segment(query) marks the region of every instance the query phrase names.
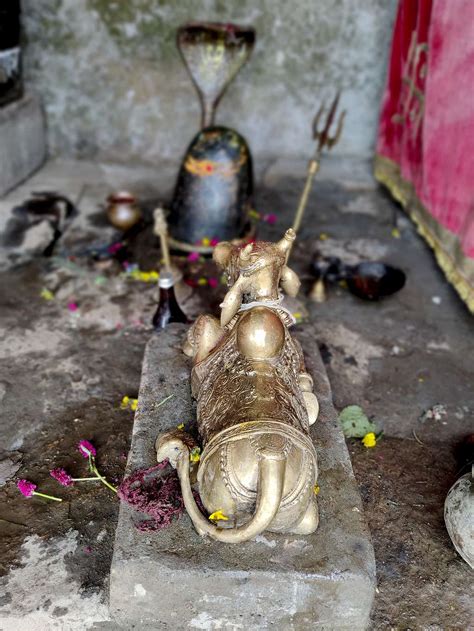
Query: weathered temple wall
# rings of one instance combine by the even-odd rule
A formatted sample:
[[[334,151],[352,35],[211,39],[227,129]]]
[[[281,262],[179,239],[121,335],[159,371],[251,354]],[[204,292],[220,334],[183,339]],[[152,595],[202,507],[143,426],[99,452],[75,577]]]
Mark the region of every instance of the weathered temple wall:
[[[24,67],[27,86],[41,94],[47,114],[50,153],[82,158],[155,164],[159,159],[178,160],[199,124],[198,99],[175,46],[175,29],[187,20],[233,21],[255,25],[257,31],[257,45],[251,58],[225,96],[218,111],[218,122],[238,129],[247,139],[255,156],[307,156],[311,152],[310,123],[316,108],[324,96],[331,96],[336,87],[343,89],[343,105],[348,111],[345,130],[337,151],[342,154],[370,155],[374,144],[379,105],[396,4],[394,0],[192,0],[23,0],[25,43]]]

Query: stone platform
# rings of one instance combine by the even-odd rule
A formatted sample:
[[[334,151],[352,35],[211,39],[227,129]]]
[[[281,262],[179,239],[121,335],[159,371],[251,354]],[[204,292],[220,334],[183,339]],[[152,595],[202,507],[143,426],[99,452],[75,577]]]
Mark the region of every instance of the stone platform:
[[[312,430],[319,460],[319,493],[320,526],[314,535],[305,536],[265,533],[254,540],[240,545],[229,545],[198,537],[187,514],[166,529],[156,533],[141,533],[133,524],[144,518],[121,504],[110,577],[110,611],[118,624],[157,629],[264,629],[295,630],[312,628],[361,630],[367,627],[375,588],[375,570],[374,555],[348,453],[332,402],[331,390],[311,325],[304,325],[293,329],[304,349],[308,371],[312,374],[320,404],[320,415]],[[138,468],[152,466],[155,462],[154,441],[159,432],[193,420],[195,414],[189,383],[190,362],[181,352],[181,344],[186,326],[173,325],[152,338],[146,349],[131,448],[127,465],[127,475]],[[158,403],[171,394],[175,396],[158,408]]]

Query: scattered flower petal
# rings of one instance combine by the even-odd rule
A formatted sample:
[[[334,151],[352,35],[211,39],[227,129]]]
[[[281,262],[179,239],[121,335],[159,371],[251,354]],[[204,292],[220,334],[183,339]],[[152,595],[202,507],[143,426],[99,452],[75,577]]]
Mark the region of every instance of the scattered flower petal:
[[[47,301],[50,301],[54,299],[54,295],[49,289],[45,288],[44,288],[41,290],[40,297]]]
[[[62,468],[57,468],[50,471],[50,475],[62,485],[67,487],[74,484],[72,477]]]
[[[401,234],[398,228],[393,228],[391,232],[392,237],[398,239],[401,237]]]
[[[190,453],[190,461],[194,463],[200,461],[200,457],[201,449],[197,446],[193,448]]]
[[[85,440],[81,440],[78,444],[77,448],[83,457],[87,458],[96,456],[96,450],[95,448],[89,441]]]
[[[263,220],[267,223],[271,225],[273,225],[275,224],[277,220],[277,216],[274,214],[266,214],[265,216],[264,214]]]
[[[200,277],[197,282],[199,286],[203,286],[207,285],[208,282],[206,278],[204,277]]]
[[[230,519],[220,510],[218,510],[209,515],[208,519],[211,521],[217,521],[221,520],[223,521],[227,521]]]
[[[213,247],[215,247],[217,244],[218,246],[219,240],[215,238],[213,238],[212,240],[211,238],[210,245]]]
[[[21,493],[26,497],[32,497],[37,486],[33,483],[25,479],[22,479],[17,481],[17,486]]]
[[[324,241],[328,239],[328,234],[323,232],[324,233],[320,233],[319,238],[322,241]]]
[[[217,287],[219,283],[218,279],[214,277],[210,277],[208,280],[208,283],[211,288],[213,288]]]
[[[78,310],[78,306],[77,303],[73,302],[69,302],[67,305],[67,307],[70,312],[74,312]]]
[[[201,242],[204,247],[209,247],[211,244],[211,239],[208,237],[204,237]]]
[[[362,442],[366,448],[371,448],[376,446],[377,441],[376,436],[374,432],[369,432],[362,438]]]
[[[179,423],[181,424],[177,425],[177,429],[182,431],[182,429],[183,431],[185,426],[184,423]]]
[[[316,483],[313,488],[313,491],[315,495],[318,495],[320,492],[320,488],[319,484]]]

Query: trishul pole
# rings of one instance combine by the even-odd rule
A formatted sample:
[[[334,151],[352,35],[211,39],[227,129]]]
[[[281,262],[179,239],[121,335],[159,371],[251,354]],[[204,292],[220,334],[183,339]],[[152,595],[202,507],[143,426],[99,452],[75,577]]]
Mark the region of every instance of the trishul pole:
[[[297,233],[301,225],[302,220],[314,179],[320,167],[320,162],[323,150],[326,147],[329,151],[338,141],[341,135],[345,114],[344,110],[340,115],[337,124],[334,136],[329,135],[335,118],[340,96],[340,92],[338,92],[333,100],[321,129],[318,127],[326,110],[325,103],[319,108],[314,118],[312,126],[313,139],[317,141],[315,156],[309,161],[305,185],[298,204],[292,228]]]

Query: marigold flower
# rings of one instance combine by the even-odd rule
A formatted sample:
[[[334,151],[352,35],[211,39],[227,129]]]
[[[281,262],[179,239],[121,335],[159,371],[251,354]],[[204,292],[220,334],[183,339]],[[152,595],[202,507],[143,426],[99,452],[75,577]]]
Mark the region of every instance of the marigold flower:
[[[22,479],[17,481],[17,486],[20,491],[25,497],[29,497],[33,496],[34,492],[37,487],[35,484],[25,479]]]
[[[86,458],[92,457],[96,456],[96,450],[95,448],[89,441],[85,440],[81,440],[78,444],[77,448],[83,457]]]
[[[65,486],[70,486],[74,484],[72,477],[62,468],[57,468],[50,471],[50,475],[62,485]]]
[[[374,432],[369,432],[362,438],[362,442],[366,448],[371,448],[376,446],[377,441],[376,436]]]
[[[218,510],[209,515],[208,519],[211,521],[218,521],[220,520],[224,521],[228,521],[230,519],[225,515],[223,514],[222,510]]]

